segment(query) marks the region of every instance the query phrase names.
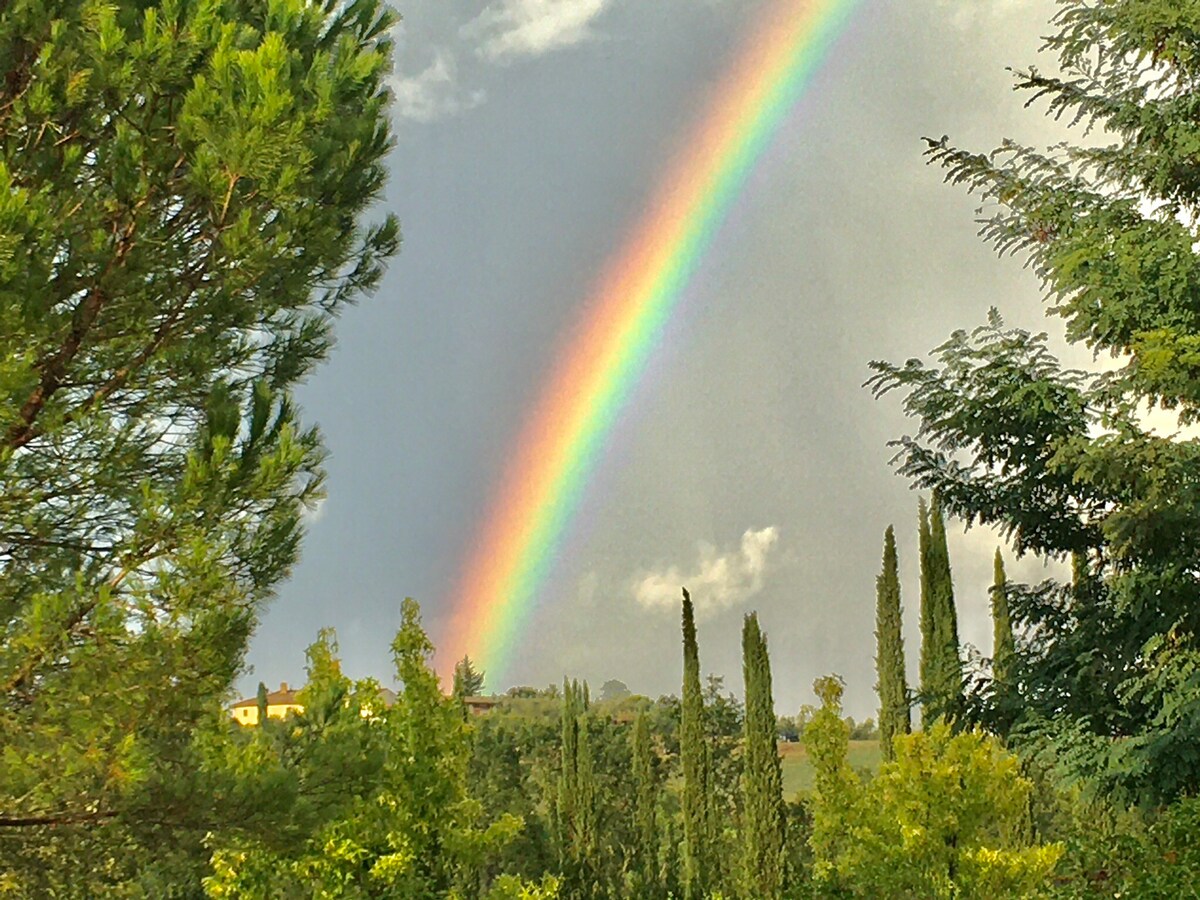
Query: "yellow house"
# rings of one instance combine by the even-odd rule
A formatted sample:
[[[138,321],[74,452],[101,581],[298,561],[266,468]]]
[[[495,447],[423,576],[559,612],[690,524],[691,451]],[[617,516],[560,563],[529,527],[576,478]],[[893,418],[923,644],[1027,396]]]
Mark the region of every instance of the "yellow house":
[[[278,691],[267,692],[267,716],[274,718],[284,718],[291,713],[302,713],[305,707],[296,700],[299,691],[290,689],[287,682],[282,682]],[[234,720],[240,724],[250,726],[257,725],[259,718],[258,701],[255,697],[241,700],[232,705],[231,710]],[[388,688],[381,688],[379,692],[379,700],[385,708],[392,706],[396,699],[396,694]],[[373,703],[363,704],[361,714],[365,717],[371,717],[378,710],[372,709]]]
[[[303,712],[303,706],[296,701],[297,690],[291,690],[286,682],[282,682],[278,691],[267,692],[267,717],[282,718],[293,712]],[[256,725],[259,719],[258,698],[247,698],[239,701],[231,706],[234,720],[243,725]]]

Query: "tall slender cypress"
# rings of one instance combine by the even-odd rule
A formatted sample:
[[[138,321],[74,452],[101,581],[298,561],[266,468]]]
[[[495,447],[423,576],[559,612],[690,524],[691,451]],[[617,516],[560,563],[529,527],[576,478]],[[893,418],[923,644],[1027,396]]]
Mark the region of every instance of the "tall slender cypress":
[[[257,723],[259,727],[265,727],[267,724],[269,704],[267,688],[264,683],[260,681],[256,697],[257,715]]]
[[[880,703],[879,712],[880,741],[883,758],[888,761],[894,757],[893,739],[897,735],[907,733],[912,729],[905,666],[902,629],[902,612],[897,553],[893,526],[889,526],[885,532],[882,570],[877,579],[876,637],[877,641],[876,665],[878,682],[876,687]]]
[[[575,681],[563,680],[562,731],[560,757],[560,771],[555,819],[560,866],[566,871],[585,874],[586,868],[594,859],[597,844],[596,801],[596,786],[586,709],[587,687]]]
[[[956,719],[963,706],[962,685],[963,676],[959,645],[956,612],[943,512],[936,495],[930,507],[920,504],[921,621],[922,631],[921,667],[922,724],[927,727],[939,718]]]
[[[689,593],[683,589],[682,625],[684,657],[680,733],[680,752],[684,781],[682,812],[684,831],[683,874],[684,897],[688,900],[697,900],[705,895],[708,867],[707,851],[709,826],[703,697],[700,681],[700,668],[693,607]]]
[[[594,861],[598,847],[597,794],[595,774],[588,719],[587,715],[580,715],[578,723],[578,734],[576,766],[578,789],[576,804],[575,840],[577,857],[589,865]],[[585,681],[584,686],[584,698],[588,695]]]
[[[578,718],[577,685],[564,678],[561,720],[560,769],[556,810],[556,827],[560,866],[564,863],[574,843],[578,790]]]
[[[655,775],[649,723],[644,712],[639,712],[634,724],[632,739],[632,771],[634,781],[633,830],[635,842],[631,869],[638,874],[643,891],[650,890],[657,882],[658,831],[656,825],[659,786]]]
[[[991,592],[991,601],[993,625],[993,677],[996,682],[1005,683],[1010,682],[1013,661],[1015,654],[1015,642],[1010,618],[1006,587],[1007,582],[1003,556],[997,547],[994,560],[994,580]]]
[[[766,636],[762,633],[755,612],[745,616],[742,638],[745,695],[743,792],[744,808],[744,848],[743,883],[747,896],[768,900],[778,897],[782,889],[784,862],[784,816],[781,767],[777,743],[777,730]]]
[[[954,596],[943,507],[939,499],[935,494],[930,507],[930,542],[931,560],[937,588],[936,600],[944,655],[943,660],[948,688],[961,695],[962,675],[956,604]]]
[[[931,582],[930,549],[930,528],[928,507],[923,496],[918,500],[918,538],[920,606],[920,628],[921,638],[919,660],[919,685],[921,697],[921,719],[923,728],[928,727],[936,717],[932,712],[931,695],[936,682],[937,648],[939,644],[937,637],[934,592]]]

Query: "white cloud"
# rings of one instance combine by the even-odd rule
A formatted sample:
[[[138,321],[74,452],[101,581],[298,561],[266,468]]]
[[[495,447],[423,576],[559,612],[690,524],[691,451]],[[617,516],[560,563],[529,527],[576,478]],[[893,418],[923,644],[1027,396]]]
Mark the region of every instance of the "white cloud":
[[[477,52],[484,58],[495,61],[503,61],[522,56],[537,56],[555,49],[574,45],[593,36],[591,24],[611,4],[611,0],[497,0],[460,30],[463,37],[479,41]]]
[[[484,92],[480,90],[465,92],[460,89],[457,80],[457,66],[454,56],[447,51],[438,49],[433,60],[423,71],[411,76],[392,77],[390,84],[394,97],[394,111],[398,117],[427,122],[459,113],[479,105],[485,98]]]
[[[688,588],[698,614],[714,613],[744,603],[762,590],[770,552],[778,540],[778,529],[774,526],[756,530],[747,530],[743,535],[739,547],[719,554],[715,547],[703,543],[699,545],[699,558],[695,569],[686,573],[675,565],[639,576],[633,584],[633,594],[639,604],[650,609],[677,609],[681,601],[681,588]]]

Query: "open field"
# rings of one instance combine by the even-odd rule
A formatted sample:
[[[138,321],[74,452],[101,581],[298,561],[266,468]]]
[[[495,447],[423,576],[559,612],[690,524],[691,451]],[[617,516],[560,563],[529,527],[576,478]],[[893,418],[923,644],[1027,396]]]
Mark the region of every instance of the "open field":
[[[802,742],[781,742],[778,747],[782,760],[782,769],[784,796],[790,799],[799,791],[812,789],[813,770]],[[850,741],[849,758],[852,767],[856,770],[876,771],[880,763],[880,750],[878,741],[873,740],[865,741]]]

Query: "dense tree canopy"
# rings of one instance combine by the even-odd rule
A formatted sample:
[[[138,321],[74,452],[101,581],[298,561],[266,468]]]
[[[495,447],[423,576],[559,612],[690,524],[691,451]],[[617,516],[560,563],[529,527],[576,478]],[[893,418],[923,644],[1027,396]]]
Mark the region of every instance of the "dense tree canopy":
[[[160,807],[191,778],[193,730],[214,713],[240,667],[257,611],[296,559],[303,511],[321,497],[323,451],[318,431],[301,423],[288,392],[326,355],[337,310],[375,285],[399,238],[393,218],[365,225],[365,212],[380,194],[390,142],[385,85],[394,17],[379,0],[306,0],[95,3],[19,0],[0,11],[0,554],[0,827],[5,847],[29,849],[69,828],[133,822],[177,825],[181,812]]]
[[[1050,113],[1101,138],[1042,152],[1007,141],[994,153],[974,153],[931,141],[930,159],[986,202],[983,234],[1003,253],[1024,253],[1043,281],[1051,308],[1066,321],[1066,338],[1117,358],[1121,368],[1101,375],[1065,369],[1047,348],[1045,336],[1005,327],[998,313],[974,331],[957,331],[936,353],[936,363],[876,364],[875,391],[904,390],[906,410],[921,422],[917,433],[900,441],[901,471],[923,487],[934,489],[954,517],[997,525],[1023,551],[1063,558],[1077,553],[1085,576],[1074,584],[1011,592],[1012,620],[1024,638],[1016,665],[1026,728],[1052,737],[1072,769],[1141,799],[1153,800],[1200,788],[1200,694],[1197,690],[1200,568],[1200,440],[1150,430],[1138,414],[1149,404],[1176,412],[1182,425],[1200,420],[1200,255],[1196,254],[1200,172],[1194,160],[1200,125],[1194,111],[1200,99],[1200,6],[1170,0],[1063,1],[1049,47],[1060,55],[1061,76],[1031,70],[1018,74],[1018,87],[1047,104]]]

